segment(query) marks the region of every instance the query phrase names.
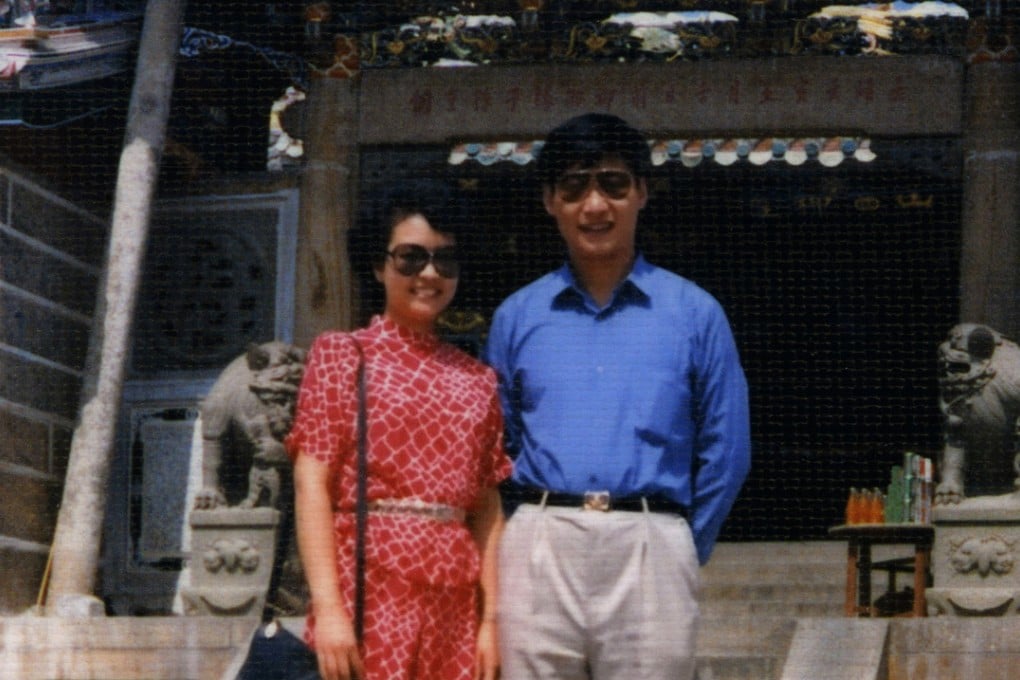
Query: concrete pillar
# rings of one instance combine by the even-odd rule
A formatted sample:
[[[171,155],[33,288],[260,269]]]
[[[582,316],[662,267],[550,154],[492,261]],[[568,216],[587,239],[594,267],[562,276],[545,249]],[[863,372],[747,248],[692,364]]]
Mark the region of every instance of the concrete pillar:
[[[347,233],[355,222],[357,185],[358,88],[356,79],[318,78],[313,80],[306,101],[305,149],[306,163],[300,189],[300,221],[298,231],[294,339],[295,344],[306,348],[318,333],[327,329],[349,329],[355,321],[353,278],[347,250]]]
[[[166,0],[147,4],[124,143],[119,166],[111,230],[91,341],[80,418],[73,436],[67,474],[52,550],[52,566],[46,610],[50,614],[73,617],[103,615],[103,605],[94,595],[107,497],[109,473],[143,259],[145,254],[151,208],[165,136],[185,4],[184,0]]]
[[[964,174],[962,245],[960,284],[961,301],[960,321],[984,323],[1014,339],[1020,338],[1020,196],[1020,64],[988,62],[968,66],[965,91]]]

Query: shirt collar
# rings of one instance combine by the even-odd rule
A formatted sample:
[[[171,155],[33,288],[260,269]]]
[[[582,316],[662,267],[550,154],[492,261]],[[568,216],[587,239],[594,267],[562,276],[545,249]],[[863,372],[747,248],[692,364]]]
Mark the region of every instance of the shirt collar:
[[[423,350],[432,350],[439,344],[439,339],[435,334],[414,330],[404,326],[381,314],[375,316],[371,319],[370,328],[375,329],[380,337],[390,339],[404,345]]]
[[[653,268],[642,255],[638,254],[630,271],[623,281],[617,286],[606,309],[627,303],[644,304],[651,298],[646,289],[649,277]],[[569,262],[565,262],[554,274],[558,290],[553,297],[553,306],[577,308],[587,306],[597,310],[597,306],[578,281]]]

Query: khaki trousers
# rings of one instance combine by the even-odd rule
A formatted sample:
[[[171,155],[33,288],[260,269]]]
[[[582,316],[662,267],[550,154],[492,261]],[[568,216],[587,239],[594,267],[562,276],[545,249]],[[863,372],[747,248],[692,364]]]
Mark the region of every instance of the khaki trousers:
[[[685,520],[675,515],[648,512],[590,511],[574,508],[522,505],[508,521],[500,546],[500,577],[499,622],[503,680],[689,680],[694,677],[696,628],[699,613],[697,597],[700,586],[699,568],[690,528]]]

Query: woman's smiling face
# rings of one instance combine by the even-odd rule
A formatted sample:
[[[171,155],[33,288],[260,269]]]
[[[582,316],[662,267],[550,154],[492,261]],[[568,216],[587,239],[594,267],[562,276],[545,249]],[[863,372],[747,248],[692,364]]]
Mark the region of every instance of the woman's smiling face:
[[[458,277],[447,278],[440,275],[432,262],[427,263],[421,271],[412,275],[403,275],[397,271],[393,256],[387,255],[383,264],[375,270],[376,279],[382,283],[385,289],[386,297],[384,316],[405,327],[419,331],[431,332],[437,318],[451,302],[457,289]],[[454,237],[435,230],[422,214],[413,214],[403,219],[392,228],[387,250],[391,254],[395,247],[402,245],[419,245],[432,254],[439,248],[455,246]]]

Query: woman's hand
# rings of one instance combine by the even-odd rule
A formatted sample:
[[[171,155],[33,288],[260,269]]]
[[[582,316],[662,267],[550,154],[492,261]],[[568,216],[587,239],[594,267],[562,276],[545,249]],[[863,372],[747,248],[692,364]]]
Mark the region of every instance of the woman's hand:
[[[474,511],[468,517],[468,525],[481,557],[479,592],[481,607],[481,623],[479,628],[476,652],[476,680],[494,680],[498,677],[500,661],[498,642],[498,627],[496,622],[498,570],[497,563],[498,546],[504,523],[501,500],[497,488],[486,488],[481,492]]]
[[[300,556],[311,595],[312,608],[316,619],[315,637],[318,666],[322,680],[364,680],[364,670],[358,651],[352,623],[340,601],[340,589],[336,563],[336,551],[333,530],[333,515],[329,491],[329,467],[300,452],[295,461],[294,469],[296,526]]]
[[[476,680],[496,680],[499,676],[499,668],[500,662],[498,642],[498,631],[496,622],[491,619],[482,621],[478,632],[476,658],[476,669],[475,676]]]
[[[357,642],[350,619],[339,608],[325,612],[316,612],[315,635],[315,644],[319,670],[322,680],[365,680],[364,668],[357,647]]]

